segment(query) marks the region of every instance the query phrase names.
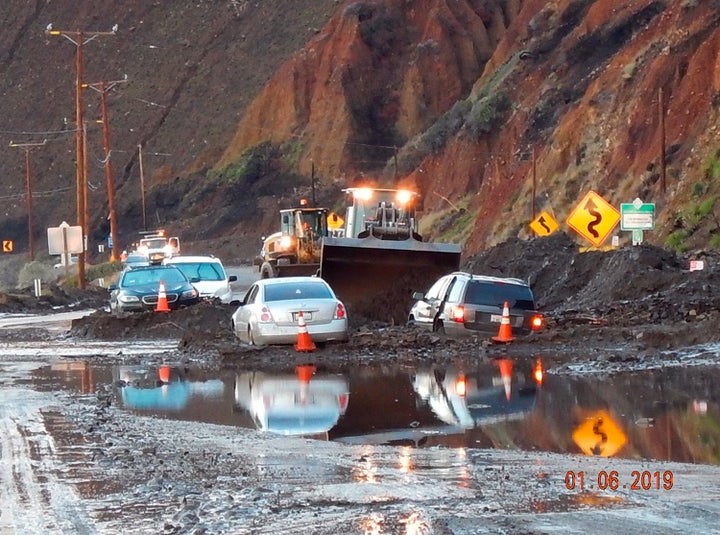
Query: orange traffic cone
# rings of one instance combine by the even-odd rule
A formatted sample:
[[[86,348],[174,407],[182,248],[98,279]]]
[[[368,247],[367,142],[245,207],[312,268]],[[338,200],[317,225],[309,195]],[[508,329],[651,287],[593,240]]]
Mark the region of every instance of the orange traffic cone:
[[[297,342],[294,347],[297,352],[313,352],[316,348],[308,332],[302,311],[298,312],[298,313],[298,335]]]
[[[157,304],[154,312],[171,312],[168,304],[164,281],[160,281]]]
[[[169,366],[161,366],[158,371],[159,378],[161,382],[166,383],[170,383],[171,369]]]
[[[498,335],[491,338],[491,340],[497,343],[508,343],[513,341],[513,340],[510,322],[509,305],[507,301],[504,304],[502,317]]]
[[[506,398],[509,401],[511,397],[512,369],[513,363],[511,359],[504,358],[497,360],[500,370],[500,372],[505,392]]]

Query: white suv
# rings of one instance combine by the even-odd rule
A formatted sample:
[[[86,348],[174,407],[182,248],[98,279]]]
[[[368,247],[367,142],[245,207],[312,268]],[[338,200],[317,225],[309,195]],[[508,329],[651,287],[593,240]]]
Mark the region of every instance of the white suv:
[[[183,272],[198,291],[202,299],[219,299],[221,303],[228,304],[232,302],[232,294],[231,283],[237,280],[236,275],[228,276],[220,260],[213,256],[184,256],[180,255],[165,259],[162,264],[175,266]]]

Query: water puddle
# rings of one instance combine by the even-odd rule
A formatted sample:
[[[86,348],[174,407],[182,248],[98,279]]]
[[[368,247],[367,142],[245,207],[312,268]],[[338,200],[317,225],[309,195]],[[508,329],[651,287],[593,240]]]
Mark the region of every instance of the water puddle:
[[[280,374],[248,369],[211,372],[183,367],[103,366],[81,362],[61,363],[35,371],[34,381],[40,388],[68,388],[87,394],[111,384],[115,403],[126,411],[149,416],[239,426],[265,432],[357,444],[373,444],[513,449],[639,459],[667,460],[719,465],[720,457],[720,369],[706,366],[643,370],[609,376],[548,374],[540,360],[506,358],[478,364],[474,369],[432,366],[414,369],[364,367],[336,372],[309,365],[290,368]]]

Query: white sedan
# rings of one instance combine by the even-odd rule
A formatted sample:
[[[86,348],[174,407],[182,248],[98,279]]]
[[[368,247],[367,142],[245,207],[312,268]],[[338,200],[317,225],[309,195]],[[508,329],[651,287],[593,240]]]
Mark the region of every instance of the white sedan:
[[[306,276],[262,279],[257,281],[249,288],[242,303],[232,316],[232,325],[235,335],[242,341],[252,345],[293,344],[297,342],[299,330],[299,320],[301,311],[309,335],[313,342],[348,341],[348,320],[345,306],[335,295],[330,286],[322,278]]]

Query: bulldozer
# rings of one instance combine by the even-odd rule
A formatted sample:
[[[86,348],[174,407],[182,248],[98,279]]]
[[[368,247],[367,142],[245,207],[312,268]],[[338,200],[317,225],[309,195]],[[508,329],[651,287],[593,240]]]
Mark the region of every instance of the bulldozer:
[[[270,235],[263,240],[263,245],[257,262],[261,278],[267,278],[303,275],[319,275],[321,255],[322,241],[328,234],[327,219],[329,210],[325,208],[308,207],[306,203],[301,203],[300,207],[280,210],[280,231]]]
[[[261,278],[300,275],[319,275],[328,282],[351,314],[370,320],[386,321],[395,324],[405,323],[412,301],[412,293],[419,290],[424,291],[440,276],[459,269],[461,249],[457,244],[424,242],[417,229],[416,210],[420,194],[409,190],[357,187],[342,190],[349,199],[342,230],[335,224],[340,218],[326,208],[302,207],[280,210],[281,230],[265,238],[258,263]]]
[[[321,254],[320,274],[331,286],[349,310],[350,314],[372,320],[388,321],[397,324],[405,324],[412,302],[412,293],[419,290],[426,291],[440,276],[460,269],[461,246],[456,244],[426,242],[418,232],[416,214],[420,194],[411,190],[356,187],[343,190],[349,198],[345,219],[344,237],[330,236],[323,239]]]

